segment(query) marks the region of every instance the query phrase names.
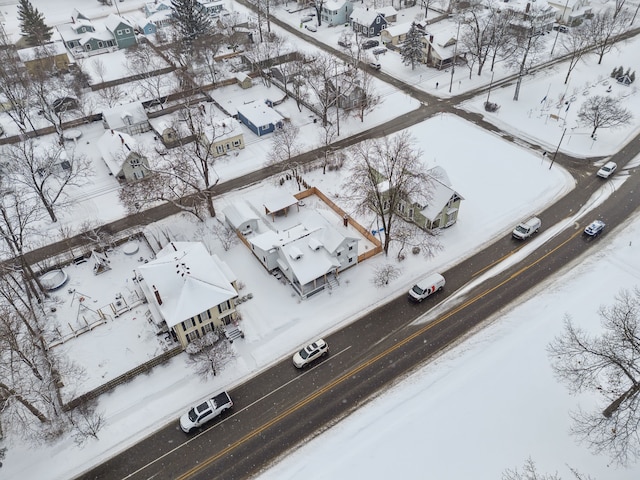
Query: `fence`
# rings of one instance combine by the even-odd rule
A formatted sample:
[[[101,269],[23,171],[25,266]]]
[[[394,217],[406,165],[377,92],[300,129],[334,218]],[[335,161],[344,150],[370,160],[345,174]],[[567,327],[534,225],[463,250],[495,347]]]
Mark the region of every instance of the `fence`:
[[[73,399],[62,407],[67,411],[71,410],[112,390],[118,386],[131,380],[138,375],[148,372],[154,367],[167,361],[183,351],[182,347],[176,347],[152,359],[100,386]]]

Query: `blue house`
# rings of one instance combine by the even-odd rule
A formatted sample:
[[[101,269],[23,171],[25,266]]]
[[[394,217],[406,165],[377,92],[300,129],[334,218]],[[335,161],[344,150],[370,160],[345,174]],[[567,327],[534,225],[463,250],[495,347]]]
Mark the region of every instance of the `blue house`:
[[[280,114],[264,102],[255,101],[249,104],[243,105],[237,108],[238,119],[254,133],[259,136],[273,132],[277,128],[281,128],[283,123],[284,119]]]
[[[105,21],[105,27],[112,35],[119,49],[123,49],[128,48],[137,44],[133,25],[121,17],[114,14],[110,14]]]
[[[171,0],[156,0],[152,2],[145,3],[144,8],[145,17],[149,17],[157,12],[166,11],[172,12]]]
[[[383,29],[387,28],[387,21],[384,15],[372,9],[358,7],[353,10],[350,17],[350,23],[354,31],[358,32],[367,37],[374,37],[380,34]]]

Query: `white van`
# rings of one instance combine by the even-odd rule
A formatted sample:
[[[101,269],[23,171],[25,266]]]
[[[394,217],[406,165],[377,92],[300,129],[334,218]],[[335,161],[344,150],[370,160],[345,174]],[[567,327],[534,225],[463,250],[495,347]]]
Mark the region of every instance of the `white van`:
[[[445,280],[443,276],[437,273],[433,273],[421,280],[410,289],[409,294],[409,299],[415,301],[420,302],[445,286]]]
[[[541,222],[539,218],[533,217],[526,221],[521,223],[513,230],[512,235],[515,238],[521,240],[528,238],[538,231],[541,226]]]

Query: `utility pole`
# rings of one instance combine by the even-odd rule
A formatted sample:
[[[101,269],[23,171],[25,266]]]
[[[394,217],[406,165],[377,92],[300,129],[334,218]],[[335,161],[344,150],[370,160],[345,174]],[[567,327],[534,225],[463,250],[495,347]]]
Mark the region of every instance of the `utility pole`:
[[[556,156],[559,150],[561,144],[566,133],[566,128],[565,128],[562,135],[557,147],[552,158],[552,160],[549,169],[552,167],[554,162],[555,162]]]
[[[455,69],[455,66],[457,58],[457,47],[459,39],[460,24],[460,20],[458,19],[457,31],[456,38],[456,42],[454,46],[454,51],[452,67],[451,76],[450,80],[449,93],[451,93]]]

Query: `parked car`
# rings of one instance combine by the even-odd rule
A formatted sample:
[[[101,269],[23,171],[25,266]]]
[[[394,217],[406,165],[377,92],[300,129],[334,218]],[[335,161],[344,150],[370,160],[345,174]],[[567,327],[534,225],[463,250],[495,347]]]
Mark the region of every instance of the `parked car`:
[[[79,105],[77,99],[70,97],[64,97],[56,99],[52,102],[51,107],[55,113],[59,113],[71,110],[78,109]]]
[[[367,40],[362,43],[362,48],[365,49],[370,49],[378,46],[379,45],[379,41],[375,40]]]
[[[599,169],[597,173],[597,176],[604,178],[608,178],[615,172],[617,168],[617,164],[615,162],[609,161],[611,162],[608,162]]]
[[[316,25],[309,23],[307,24],[305,24],[305,28],[310,31],[313,32],[317,32],[317,28]]]
[[[308,15],[305,16],[300,19],[301,23],[304,23],[312,21],[314,18],[314,16]]]
[[[605,226],[604,222],[600,220],[596,220],[591,223],[585,228],[584,233],[589,236],[594,237],[601,233]]]
[[[374,55],[378,55],[385,54],[387,50],[387,48],[385,47],[377,47],[379,48],[375,48],[372,52]]]
[[[352,45],[351,41],[348,39],[342,39],[338,40],[338,45],[345,48],[350,48]]]
[[[368,63],[369,67],[375,70],[380,70],[381,68],[381,64],[378,62],[372,61]]]
[[[304,368],[317,359],[328,354],[329,349],[327,343],[323,339],[319,339],[314,342],[306,346],[298,352],[293,355],[293,363],[296,368]]]

